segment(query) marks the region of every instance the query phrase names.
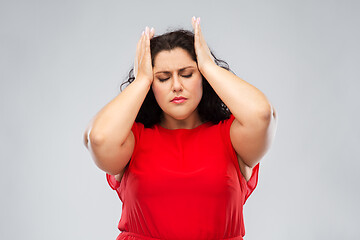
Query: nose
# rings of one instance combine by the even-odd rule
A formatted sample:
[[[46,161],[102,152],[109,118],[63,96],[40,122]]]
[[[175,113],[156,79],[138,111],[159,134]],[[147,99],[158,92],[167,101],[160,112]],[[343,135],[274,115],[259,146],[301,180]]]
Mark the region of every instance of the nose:
[[[173,92],[177,92],[182,91],[183,88],[182,85],[181,81],[178,76],[174,76],[173,78],[173,82],[172,87]]]

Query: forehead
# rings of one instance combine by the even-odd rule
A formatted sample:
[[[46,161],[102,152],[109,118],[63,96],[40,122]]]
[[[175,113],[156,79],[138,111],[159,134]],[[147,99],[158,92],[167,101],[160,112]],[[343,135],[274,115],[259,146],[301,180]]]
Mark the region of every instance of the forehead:
[[[154,70],[172,71],[180,69],[189,66],[197,66],[196,62],[192,59],[189,53],[185,50],[181,48],[176,48],[169,51],[167,50],[162,51],[157,54],[154,59]]]

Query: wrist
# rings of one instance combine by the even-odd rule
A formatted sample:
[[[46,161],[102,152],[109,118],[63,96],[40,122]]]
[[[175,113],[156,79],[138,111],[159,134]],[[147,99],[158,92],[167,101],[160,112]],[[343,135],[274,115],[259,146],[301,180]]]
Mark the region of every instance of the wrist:
[[[138,74],[135,78],[135,80],[134,81],[142,83],[147,86],[150,87],[153,81],[153,78],[152,77],[150,78],[144,75],[140,74]]]
[[[210,60],[203,64],[199,65],[198,66],[199,70],[206,79],[206,75],[214,69],[219,67],[214,61],[210,61]]]

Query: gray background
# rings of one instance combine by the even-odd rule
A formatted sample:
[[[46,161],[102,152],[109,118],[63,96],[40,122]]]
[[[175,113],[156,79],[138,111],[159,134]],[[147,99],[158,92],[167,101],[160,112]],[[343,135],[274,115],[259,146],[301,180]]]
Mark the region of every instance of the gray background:
[[[200,16],[205,39],[218,57],[227,61],[235,73],[264,92],[276,108],[279,116],[277,134],[272,147],[262,161],[258,187],[245,205],[246,240],[271,239],[359,239],[360,207],[359,181],[360,107],[359,93],[360,32],[360,1],[305,0],[293,1],[172,1],[35,1],[0,1],[0,72],[1,82],[0,157],[1,161],[0,176],[1,192],[0,239],[115,239],[119,232],[117,226],[121,212],[121,202],[107,184],[104,173],[96,167],[82,141],[85,128],[90,120],[99,110],[119,93],[119,86],[133,63],[136,43],[145,26],[155,27],[157,33],[162,33],[170,27],[183,27],[191,30],[191,16]]]

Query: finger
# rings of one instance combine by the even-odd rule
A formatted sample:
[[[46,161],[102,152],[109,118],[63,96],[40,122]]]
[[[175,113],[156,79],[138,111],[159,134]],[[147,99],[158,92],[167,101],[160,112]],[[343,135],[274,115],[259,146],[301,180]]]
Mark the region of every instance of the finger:
[[[147,44],[149,41],[148,36],[149,38],[149,31],[148,27],[146,27],[143,35],[142,38],[140,50],[138,63],[140,68],[141,66],[141,69],[143,65],[144,67],[144,60],[146,57],[148,49],[147,48]]]
[[[140,57],[139,60],[140,61],[142,61],[143,57],[145,53],[146,37],[146,28],[142,37],[141,46],[140,48],[141,50],[139,57]]]
[[[199,41],[201,44],[203,40],[200,24],[200,18],[201,17],[197,18],[196,23],[197,34],[199,39]]]
[[[198,33],[199,19],[201,18],[196,18],[194,21],[194,27],[195,33]]]
[[[195,30],[195,24],[196,20],[195,16],[193,16],[191,21],[193,29]]]
[[[199,43],[203,46],[207,46],[207,44],[202,33],[200,23],[200,16],[197,20],[197,29],[198,39]]]
[[[138,67],[138,63],[140,56],[141,49],[141,45],[143,37],[144,31],[141,35],[140,39],[139,39],[137,44],[135,57],[134,64],[134,76],[136,76]]]
[[[140,48],[141,42],[143,35],[143,33],[142,33],[137,43],[137,46],[136,51],[138,52]]]
[[[148,50],[148,46],[150,37],[150,32],[149,27],[146,27],[145,32],[145,50],[147,51]]]
[[[143,36],[143,32],[139,40],[138,41],[136,49],[136,53],[135,57],[138,57],[140,53],[141,49],[141,45]]]
[[[155,29],[152,27],[150,31],[150,39],[153,38],[153,37],[155,33]]]
[[[143,51],[142,46],[143,46],[144,36],[145,32],[143,30],[139,43],[138,55],[139,61]]]
[[[143,31],[140,39],[139,46],[139,50],[138,54],[139,52],[138,57],[140,57],[142,55],[143,49],[142,47],[143,45],[145,35],[145,31]]]
[[[199,27],[199,23],[200,19],[199,21],[200,18],[198,18],[194,20],[194,32],[195,38],[194,40],[196,45],[199,45],[201,42],[200,43]]]
[[[145,38],[145,50],[144,48],[145,52],[144,55],[147,57],[151,56],[150,55],[150,34],[151,34],[149,29],[150,28],[146,27],[145,34],[146,35]]]

